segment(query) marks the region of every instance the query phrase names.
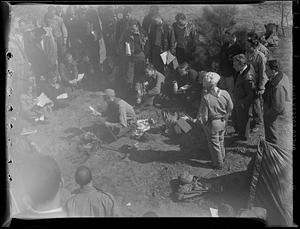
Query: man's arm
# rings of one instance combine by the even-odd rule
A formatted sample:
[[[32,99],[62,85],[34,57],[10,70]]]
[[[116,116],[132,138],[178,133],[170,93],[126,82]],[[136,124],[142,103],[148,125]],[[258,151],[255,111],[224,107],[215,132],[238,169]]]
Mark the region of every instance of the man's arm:
[[[208,109],[206,100],[203,97],[201,101],[201,102],[197,116],[197,118],[203,126],[204,125],[207,123],[208,119]]]
[[[248,104],[250,104],[253,100],[255,96],[255,84],[253,80],[251,79],[254,79],[254,76],[248,76],[249,78],[245,80],[245,83],[244,88],[246,93],[246,97],[245,98],[241,100],[241,102],[243,105]]]
[[[126,105],[124,104],[119,104],[119,115],[120,113],[119,117],[119,121],[122,126],[123,127],[127,127],[127,122],[126,109]]]
[[[266,72],[266,61],[265,57],[264,57],[260,55],[258,57],[258,90],[262,92],[264,92],[265,88],[265,84],[266,84],[268,80],[265,70]]]
[[[282,86],[281,86],[275,89],[275,91],[274,97],[273,97],[271,102],[271,106],[275,112],[278,115],[283,113],[285,108],[286,102],[286,95],[289,93],[286,90],[286,88]]]
[[[62,35],[63,41],[63,42],[64,47],[67,43],[68,33],[65,25],[62,19],[60,20],[61,26]]]

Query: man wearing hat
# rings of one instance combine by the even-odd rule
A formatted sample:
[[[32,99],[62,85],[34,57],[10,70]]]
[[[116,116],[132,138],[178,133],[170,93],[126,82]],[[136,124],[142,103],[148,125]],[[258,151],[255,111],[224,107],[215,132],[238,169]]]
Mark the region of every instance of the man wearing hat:
[[[135,121],[136,117],[135,111],[134,110],[132,106],[125,101],[121,99],[116,97],[115,91],[112,89],[106,89],[103,94],[105,102],[108,104],[107,108],[103,115],[107,117],[105,124],[108,127],[117,128],[121,128],[119,129],[126,127],[131,123]]]
[[[68,216],[75,217],[110,217],[119,216],[119,210],[116,204],[114,197],[110,194],[103,191],[95,188],[92,183],[92,172],[88,167],[84,166],[80,166],[75,173],[75,179],[76,183],[81,187],[74,191],[72,197],[68,199],[65,205],[66,213],[67,211]]]
[[[153,18],[156,17],[160,17],[159,11],[159,7],[156,5],[151,5],[149,9],[149,13],[145,16],[142,23],[142,27],[147,34],[149,34],[149,30],[151,25],[153,21]]]
[[[265,92],[263,96],[264,102],[264,119],[265,139],[269,142],[277,145],[287,150],[292,151],[293,145],[293,135],[292,131],[293,127],[292,116],[292,93],[291,85],[287,77],[280,69],[279,65],[278,60],[274,59],[267,62],[266,69],[267,75],[269,79],[268,83],[266,84],[266,88]]]
[[[240,54],[233,57],[233,67],[237,73],[234,86],[233,95],[233,100],[234,104],[233,115],[234,128],[238,134],[239,140],[247,141],[249,137],[250,126],[249,117],[249,111],[255,95],[255,71],[252,65],[247,63],[247,59],[244,54]]]
[[[203,86],[206,92],[202,99],[197,118],[196,120],[199,120],[202,125],[206,136],[208,141],[208,146],[212,161],[213,168],[218,169],[222,169],[224,161],[225,155],[224,138],[226,122],[233,108],[233,104],[230,96],[228,92],[217,87],[220,77],[217,73],[212,72],[208,72],[203,79]]]
[[[254,32],[249,32],[247,35],[247,39],[250,41],[254,42],[258,42],[257,48],[256,49],[265,55],[265,56],[268,60],[270,56],[270,50],[261,43],[260,43],[258,35]]]

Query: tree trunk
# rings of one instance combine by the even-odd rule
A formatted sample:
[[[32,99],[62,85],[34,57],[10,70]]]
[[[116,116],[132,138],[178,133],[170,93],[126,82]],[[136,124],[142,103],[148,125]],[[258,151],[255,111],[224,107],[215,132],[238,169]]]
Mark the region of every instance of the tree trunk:
[[[282,1],[281,8],[281,23],[282,35],[285,36],[284,25],[283,26],[284,16],[284,1]]]

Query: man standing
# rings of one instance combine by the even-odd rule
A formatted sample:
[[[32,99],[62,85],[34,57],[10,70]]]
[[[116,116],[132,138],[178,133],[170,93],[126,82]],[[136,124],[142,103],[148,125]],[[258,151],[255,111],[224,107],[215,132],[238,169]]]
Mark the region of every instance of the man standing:
[[[199,110],[197,118],[203,126],[204,132],[207,138],[208,142],[209,151],[211,156],[213,168],[218,169],[222,169],[224,161],[225,156],[224,137],[226,122],[233,108],[233,104],[230,96],[228,92],[220,89],[216,86],[221,77],[218,74],[213,72],[208,72],[203,79],[203,86],[207,93],[203,96]]]
[[[57,45],[58,57],[58,62],[61,62],[63,57],[63,54],[66,49],[67,43],[68,33],[62,18],[56,15],[56,8],[53,6],[49,6],[48,8],[48,12],[45,14],[44,19],[46,26],[49,27],[49,25],[52,29],[52,32]]]
[[[221,74],[224,79],[225,86],[230,95],[232,96],[234,85],[234,79],[235,71],[233,67],[233,57],[236,55],[243,53],[243,51],[239,44],[238,44],[236,34],[229,31],[225,31],[225,42],[221,49],[220,54],[219,61],[220,59],[220,70]]]
[[[142,27],[147,34],[148,35],[150,31],[149,30],[151,25],[153,21],[152,21],[154,17],[160,17],[159,12],[159,7],[156,5],[152,5],[154,6],[150,6],[149,12],[144,18],[142,23]]]
[[[97,189],[92,185],[92,174],[89,168],[85,166],[80,166],[76,171],[75,176],[75,180],[78,185],[80,185],[80,188],[74,191],[74,195],[68,199],[65,206],[68,216],[75,217],[110,217],[119,216],[119,211],[114,198],[112,195]]]
[[[180,13],[175,16],[176,23],[173,23],[172,29],[173,29],[176,41],[176,57],[179,64],[183,63],[184,61],[188,62],[189,58],[189,55],[191,55],[194,48],[195,43],[196,31],[193,24],[189,22],[187,22],[186,17],[183,13]]]
[[[152,22],[149,27],[149,31],[148,35],[149,41],[149,60],[160,73],[165,74],[164,65],[164,64],[160,55],[162,53],[168,50],[173,52],[174,54],[175,46],[175,37],[172,29],[165,23],[163,21],[161,17],[157,16],[157,17],[152,18]]]
[[[147,38],[144,33],[140,29],[138,20],[131,20],[129,24],[129,28],[125,31],[120,38],[119,49],[121,53],[122,62],[122,66],[121,70],[125,75],[125,81],[126,85],[123,86],[127,89],[126,96],[130,96],[133,91],[135,83],[141,80],[143,73],[145,62],[145,54],[146,44]]]
[[[234,104],[233,115],[234,128],[238,134],[239,140],[247,141],[249,137],[250,126],[249,117],[250,107],[253,101],[255,94],[255,72],[253,67],[251,64],[247,64],[247,59],[244,54],[240,54],[233,57],[233,66],[237,73],[233,93],[233,100]]]
[[[281,147],[286,150],[292,151],[293,147],[292,105],[291,85],[286,75],[280,70],[278,60],[271,60],[267,62],[267,75],[269,79],[268,83],[266,85],[266,89],[263,95],[264,101],[264,119],[265,139],[269,142],[277,145]]]
[[[265,70],[266,72],[266,60],[267,62],[265,55],[258,50],[259,44],[258,40],[247,39],[249,40],[246,44],[246,56],[248,60],[248,64],[249,62],[254,68],[256,77],[255,82],[256,80],[256,94],[253,102],[252,109],[252,113],[254,121],[252,125],[251,126],[252,131],[254,132],[258,131],[258,126],[262,124],[263,118],[261,102],[262,102],[262,96],[265,90],[265,84],[266,84],[268,80]]]

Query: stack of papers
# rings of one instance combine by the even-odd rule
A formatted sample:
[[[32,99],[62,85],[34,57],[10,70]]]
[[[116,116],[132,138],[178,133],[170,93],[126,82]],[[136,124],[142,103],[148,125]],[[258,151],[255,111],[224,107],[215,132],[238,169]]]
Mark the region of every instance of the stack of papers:
[[[38,97],[37,96],[38,103],[37,101],[37,106],[43,107],[47,104],[51,104],[52,102],[44,93],[40,93],[42,94]]]
[[[80,74],[79,73],[77,79],[71,80],[70,83],[73,83],[81,81],[84,77],[84,73]]]
[[[172,61],[176,59],[176,57],[172,55],[170,51],[166,51],[160,54],[160,55],[165,66],[166,65],[167,65],[171,63]]]
[[[176,124],[177,122],[177,124],[180,128],[182,130],[186,133],[190,131],[192,128],[186,121],[184,118],[179,118],[181,119],[177,120]]]
[[[63,93],[63,94],[57,96],[56,99],[64,99],[68,98],[68,94],[67,93]]]

